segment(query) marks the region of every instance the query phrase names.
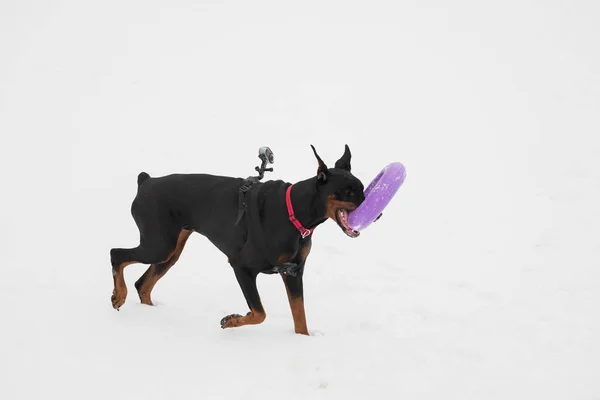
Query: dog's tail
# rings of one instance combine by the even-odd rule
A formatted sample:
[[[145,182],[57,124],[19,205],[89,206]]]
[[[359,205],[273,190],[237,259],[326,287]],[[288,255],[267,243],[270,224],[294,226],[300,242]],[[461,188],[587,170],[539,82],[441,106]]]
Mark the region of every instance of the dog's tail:
[[[149,174],[145,172],[141,172],[138,176],[137,180],[138,186],[142,184],[145,181],[150,178],[150,176]]]

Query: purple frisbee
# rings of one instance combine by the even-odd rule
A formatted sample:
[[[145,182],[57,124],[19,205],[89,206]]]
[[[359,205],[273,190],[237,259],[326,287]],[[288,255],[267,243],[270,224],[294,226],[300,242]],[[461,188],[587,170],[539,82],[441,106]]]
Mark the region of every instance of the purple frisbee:
[[[404,181],[406,174],[405,168],[403,164],[399,162],[394,162],[387,165],[373,180],[368,186],[364,192],[365,198],[364,202],[355,210],[349,213],[348,218],[349,226],[356,231],[362,231],[375,221],[394,196]]]

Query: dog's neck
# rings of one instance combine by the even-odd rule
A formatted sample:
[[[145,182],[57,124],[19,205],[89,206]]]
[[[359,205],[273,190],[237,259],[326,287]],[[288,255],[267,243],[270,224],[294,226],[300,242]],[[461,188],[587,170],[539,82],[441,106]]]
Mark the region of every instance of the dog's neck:
[[[324,201],[323,196],[319,193],[317,179],[315,177],[295,183],[291,193],[292,204],[296,218],[300,221],[305,228],[311,229],[322,223],[327,219],[326,212],[326,205]]]

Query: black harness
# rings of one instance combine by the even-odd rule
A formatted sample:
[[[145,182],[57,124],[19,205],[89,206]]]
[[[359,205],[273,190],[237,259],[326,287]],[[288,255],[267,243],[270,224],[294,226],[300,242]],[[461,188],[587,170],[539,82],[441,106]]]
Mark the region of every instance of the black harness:
[[[243,184],[238,190],[238,212],[236,220],[233,226],[236,226],[241,220],[247,207],[248,207],[246,200],[246,193],[251,189],[253,185],[259,182],[259,177],[249,177],[244,180]]]
[[[285,262],[281,263],[276,259],[271,258],[271,253],[268,249],[260,218],[257,197],[262,184],[256,186],[264,176],[264,172],[271,172],[274,168],[266,168],[267,164],[271,164],[275,161],[272,151],[267,147],[259,148],[259,157],[262,161],[261,166],[254,168],[260,175],[246,178],[238,190],[238,211],[234,226],[237,226],[246,213],[247,227],[248,233],[264,258],[273,266],[273,268],[262,272],[271,273],[280,273],[284,275],[296,276],[300,268],[296,263]],[[302,235],[303,240],[307,237]],[[245,212],[249,209],[248,213]]]
[[[259,183],[258,179],[252,177],[245,180],[243,184],[239,189],[238,216],[234,225],[235,227],[241,220],[245,213],[246,214],[247,228],[251,239],[258,248],[261,254],[274,268],[262,272],[271,273],[280,273],[284,275],[297,276],[300,268],[297,263],[287,262],[280,263],[277,259],[272,258],[265,239],[266,237],[260,219],[258,203],[258,195],[261,188],[262,184],[254,186]],[[246,209],[248,209],[248,213],[246,213]]]

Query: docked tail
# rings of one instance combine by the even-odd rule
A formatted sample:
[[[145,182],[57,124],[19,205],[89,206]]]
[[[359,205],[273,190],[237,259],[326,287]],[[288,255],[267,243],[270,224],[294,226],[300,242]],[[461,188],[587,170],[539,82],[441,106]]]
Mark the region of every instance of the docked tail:
[[[149,178],[150,178],[150,175],[145,172],[141,172],[138,176],[137,180],[138,186],[140,185]]]

